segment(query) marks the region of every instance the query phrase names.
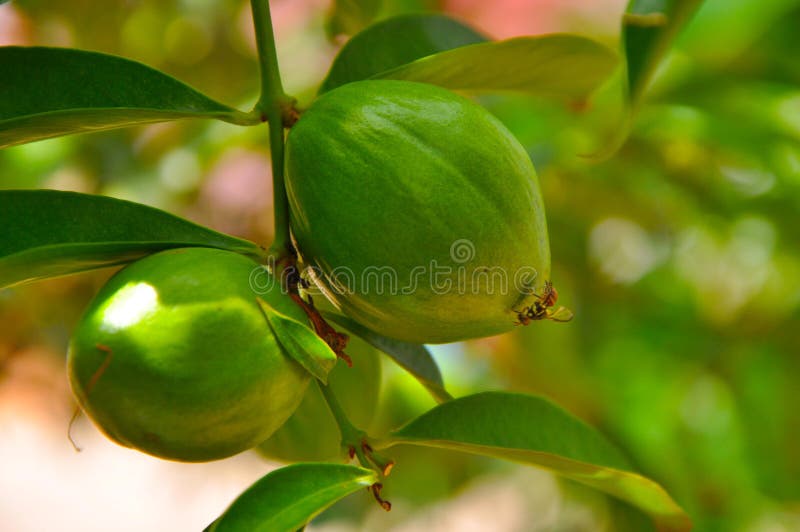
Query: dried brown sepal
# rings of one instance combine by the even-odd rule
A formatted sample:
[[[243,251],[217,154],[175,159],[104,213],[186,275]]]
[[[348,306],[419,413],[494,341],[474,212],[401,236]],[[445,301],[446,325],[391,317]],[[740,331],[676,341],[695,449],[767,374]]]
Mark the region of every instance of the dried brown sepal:
[[[325,341],[339,358],[345,361],[348,366],[352,368],[352,359],[344,351],[349,339],[348,335],[340,333],[327,323],[320,313],[316,309],[312,303],[307,302],[297,293],[290,293],[291,298],[302,308],[308,317],[317,335]]]
[[[382,483],[373,483],[368,489],[372,493],[374,498],[385,511],[391,511],[392,505],[389,501],[382,498],[380,492],[383,487]]]

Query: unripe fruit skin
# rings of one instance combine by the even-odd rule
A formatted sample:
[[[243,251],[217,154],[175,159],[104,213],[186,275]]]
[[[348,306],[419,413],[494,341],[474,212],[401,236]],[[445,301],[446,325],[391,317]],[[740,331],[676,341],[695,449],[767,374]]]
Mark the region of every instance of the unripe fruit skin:
[[[194,462],[224,458],[253,447],[271,435],[297,408],[311,376],[284,352],[273,335],[255,297],[260,297],[282,313],[307,324],[305,315],[276,285],[266,294],[255,294],[249,284],[250,275],[259,267],[254,261],[230,252],[203,248],[189,248],[160,252],[129,265],[110,279],[91,303],[73,335],[68,355],[68,368],[71,386],[80,404],[102,431],[116,442],[162,458]]]
[[[322,96],[306,111],[288,134],[286,157],[286,180],[293,233],[304,260],[316,269],[318,285],[335,305],[366,327],[389,337],[419,343],[442,343],[502,333],[514,328],[518,310],[532,303],[550,274],[550,253],[543,205],[535,172],[527,153],[510,132],[484,108],[447,90],[424,84],[404,81],[370,80],[346,84]],[[370,270],[376,273],[392,271],[397,284],[378,291],[376,277],[367,277]],[[459,241],[472,256],[455,256]],[[451,270],[434,280],[434,271]],[[501,275],[506,279],[505,290],[498,280]],[[352,272],[352,278],[342,277],[342,272]]]

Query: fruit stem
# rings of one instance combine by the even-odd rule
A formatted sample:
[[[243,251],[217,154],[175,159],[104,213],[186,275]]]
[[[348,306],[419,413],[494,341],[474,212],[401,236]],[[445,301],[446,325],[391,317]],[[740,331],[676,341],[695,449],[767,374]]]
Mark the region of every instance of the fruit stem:
[[[330,387],[316,381],[330,410],[334,417],[340,432],[342,448],[347,449],[350,459],[357,458],[362,467],[376,471],[383,477],[388,476],[394,465],[394,461],[375,452],[369,442],[366,432],[354,426],[345,413]],[[383,484],[377,481],[368,488],[374,498],[385,511],[390,511],[392,506],[390,502],[382,498],[380,494]]]
[[[342,447],[347,449],[351,457],[357,457],[361,465],[366,468],[376,469],[383,476],[387,476],[394,465],[394,461],[375,452],[369,442],[367,433],[352,424],[329,386],[317,381],[320,389],[339,428],[342,441]]]
[[[251,0],[251,8],[253,17],[261,79],[261,93],[256,108],[268,114],[276,109],[281,109],[281,104],[290,101],[289,97],[284,93],[278,65],[274,35],[271,18],[269,0]]]
[[[290,255],[289,212],[283,172],[284,162],[284,128],[296,120],[295,100],[284,93],[278,64],[269,0],[251,0],[251,7],[254,23],[261,79],[261,93],[254,110],[260,113],[261,119],[269,123],[273,187],[274,223],[275,238],[269,250],[271,260],[277,270]]]
[[[279,122],[276,126],[270,119],[269,127],[270,131],[271,160],[273,187],[274,233],[274,239],[269,249],[269,256],[271,260],[271,264],[279,278],[281,277],[281,267],[287,258],[295,259],[291,250],[288,198],[286,191],[284,176],[284,138],[283,127]]]
[[[352,424],[342,408],[330,387],[319,382],[317,382],[325,400],[336,422],[340,432],[342,442],[342,446],[346,448],[357,457],[363,467],[372,468],[365,455],[361,443],[366,437],[366,433]]]

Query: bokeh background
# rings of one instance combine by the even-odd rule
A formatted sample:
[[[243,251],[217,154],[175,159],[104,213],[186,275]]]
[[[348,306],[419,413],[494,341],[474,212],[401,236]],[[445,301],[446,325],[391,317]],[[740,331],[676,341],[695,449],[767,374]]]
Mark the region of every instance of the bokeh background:
[[[800,41],[800,0],[707,0],[663,64],[622,149],[607,160],[592,159],[621,128],[621,75],[601,90],[588,109],[515,95],[485,95],[480,98],[525,144],[539,172],[549,219],[555,285],[577,317],[569,324],[539,322],[504,336],[432,348],[455,395],[492,388],[545,394],[600,429],[648,475],[662,483],[693,517],[698,531],[800,531]],[[0,290],[0,531],[201,530],[244,488],[276,465],[250,452],[216,463],[187,465],[161,461],[107,442],[85,418],[78,421],[72,435],[83,450],[76,454],[66,436],[73,407],[63,363],[69,334],[91,296],[113,271],[103,271]],[[0,188],[49,188],[105,194],[156,206],[233,234],[268,244],[272,231],[267,130],[200,121],[186,121],[43,141],[0,151]],[[163,69],[220,100],[249,110],[257,97],[258,79],[248,2],[241,0],[21,0],[0,6],[0,44],[71,46],[123,55]],[[398,464],[385,490],[395,509],[386,515],[363,493],[355,494],[319,517],[309,530],[419,530],[576,531],[615,530],[613,503],[603,496],[542,471],[493,460],[418,448],[393,449]],[[378,17],[423,10],[447,12],[497,38],[561,31],[577,32],[617,48],[625,0],[385,0]],[[287,90],[307,105],[343,38],[329,38],[328,0],[272,0],[279,56]],[[423,389],[386,361],[384,365],[383,391],[372,431],[379,434],[434,405]]]

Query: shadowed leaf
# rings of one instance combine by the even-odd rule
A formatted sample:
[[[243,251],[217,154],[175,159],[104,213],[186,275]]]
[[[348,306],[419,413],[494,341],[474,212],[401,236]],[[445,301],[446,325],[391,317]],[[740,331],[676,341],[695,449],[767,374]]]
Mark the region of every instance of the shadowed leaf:
[[[367,79],[373,76],[430,55],[462,46],[487,41],[487,38],[465,25],[449,17],[433,14],[415,14],[396,17],[377,23],[351,38],[338,53],[319,91],[321,94],[346,83]]]
[[[101,196],[48,190],[2,190],[0,194],[0,225],[3,229],[3,237],[0,241],[0,287],[99,268],[127,263],[164,249],[194,246],[220,248],[257,258],[264,256],[264,251],[254,243],[222,234],[160,210],[136,203]]]
[[[500,458],[542,467],[622,499],[650,514],[662,531],[682,532],[690,530],[691,524],[686,514],[657,483],[636,473],[622,454],[599,433],[561,408],[540,397],[502,392],[485,392],[444,403],[423,414],[395,432],[383,447],[404,443],[456,450]]]
[[[137,62],[107,54],[62,48],[0,46],[0,129],[0,148],[68,134],[96,131],[141,124],[193,117],[212,118],[243,125],[261,123],[257,116],[236,110],[213,100],[166,74]]]
[[[633,106],[637,103],[660,61],[669,49],[675,37],[703,0],[631,0],[624,15],[622,32],[627,64],[629,94]]]
[[[322,312],[325,318],[349,330],[377,349],[385,353],[397,363],[416,378],[440,404],[453,398],[445,389],[441,373],[433,357],[424,345],[410,343],[388,338],[374,332],[344,316],[334,313]]]
[[[303,527],[318,514],[342,498],[377,481],[376,474],[372,471],[353,466],[328,463],[300,463],[278,469],[266,475],[241,494],[219,518],[207,528],[205,532],[294,532]]]

